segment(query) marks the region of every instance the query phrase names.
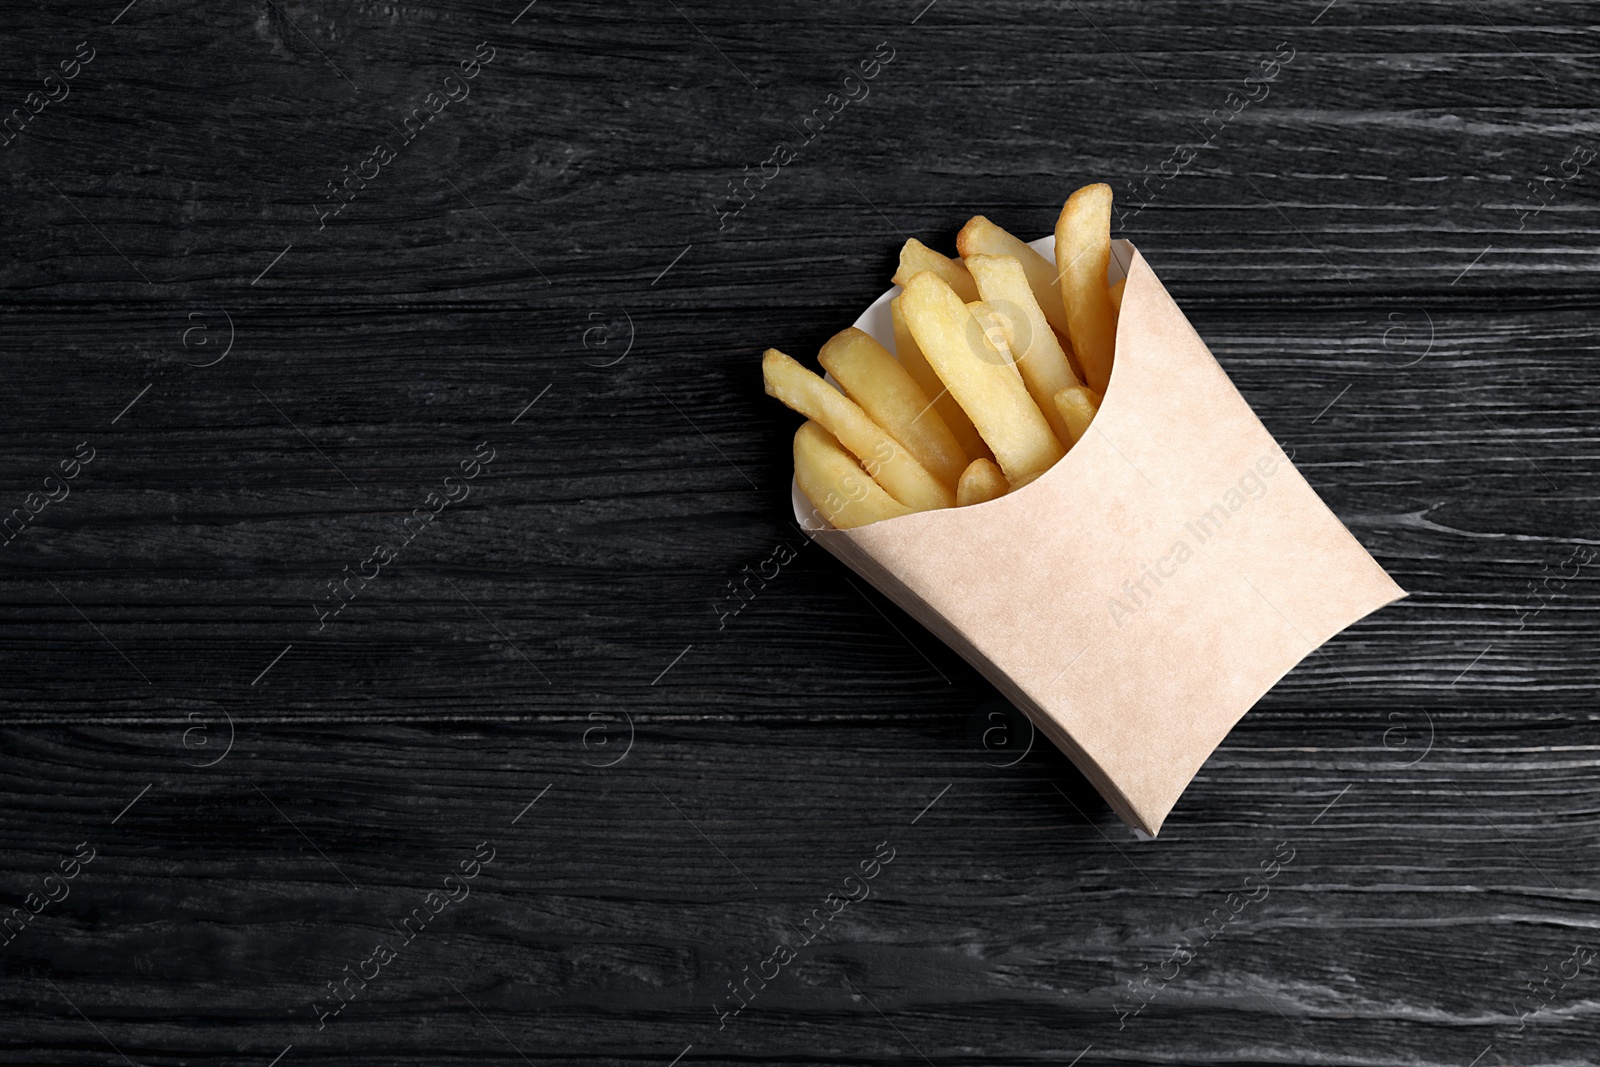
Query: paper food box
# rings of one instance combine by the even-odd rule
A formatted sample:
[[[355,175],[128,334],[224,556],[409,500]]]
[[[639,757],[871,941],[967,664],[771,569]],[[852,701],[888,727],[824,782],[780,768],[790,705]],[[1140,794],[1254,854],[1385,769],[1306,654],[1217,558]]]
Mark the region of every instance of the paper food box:
[[[1124,240],[1114,242],[1110,282],[1125,278],[1111,378],[1089,432],[1046,474],[989,503],[908,514],[848,530],[832,529],[795,486],[794,516],[807,533],[971,663],[1068,756],[1127,824],[1154,836],[1204,761],[1256,701],[1301,660],[1356,620],[1406,595],[1319,498],[1254,414],[1136,248]],[[854,324],[895,351],[889,304],[897,286],[878,299]],[[1032,247],[1053,259],[1054,239],[1046,236]]]

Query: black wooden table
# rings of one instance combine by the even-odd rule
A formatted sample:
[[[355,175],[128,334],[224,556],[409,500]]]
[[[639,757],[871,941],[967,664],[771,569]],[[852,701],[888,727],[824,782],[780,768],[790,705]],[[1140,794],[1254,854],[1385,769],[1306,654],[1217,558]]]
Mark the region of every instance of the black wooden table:
[[[1595,1063],[1597,1024],[1596,454],[1596,31],[1587,5],[1462,2],[839,4],[345,2],[12,4],[4,24],[4,349],[0,890],[0,1062],[104,1064],[1433,1064]],[[1029,237],[1048,232],[1067,191],[1096,179],[1116,186],[1119,234],[1135,241],[1308,480],[1411,596],[1338,637],[1270,693],[1205,766],[1155,842],[1131,837],[1066,760],[1005,711],[981,677],[789,525],[790,416],[761,394],[757,354],[770,343],[806,356],[884,288],[905,235],[943,247],[974,212]],[[812,916],[865,863],[871,891],[824,925]],[[793,551],[778,575],[737,600],[729,584]]]

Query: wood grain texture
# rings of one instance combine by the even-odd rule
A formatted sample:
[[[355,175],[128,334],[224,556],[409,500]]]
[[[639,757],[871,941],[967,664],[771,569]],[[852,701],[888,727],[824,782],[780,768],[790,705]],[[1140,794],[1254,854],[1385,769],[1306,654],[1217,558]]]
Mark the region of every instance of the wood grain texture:
[[[899,3],[426,5],[258,0],[230,7],[166,0],[10,6],[0,64],[1,117],[87,41],[95,56],[0,154],[10,194],[0,220],[6,418],[0,422],[0,515],[86,442],[95,458],[0,554],[0,904],[20,908],[84,841],[96,855],[0,952],[0,1063],[660,1064],[1565,1064],[1595,1062],[1600,964],[1562,964],[1596,941],[1596,573],[1576,560],[1597,545],[1595,241],[1592,25],[1582,5],[1505,3]],[[799,536],[788,523],[790,417],[761,394],[757,355],[768,344],[807,356],[884,288],[904,235],[944,248],[975,212],[1030,238],[1048,231],[1068,190],[1110,179],[1134,240],[1301,471],[1412,597],[1342,634],[1273,689],[1203,769],[1156,842],[1133,841],[1066,761],[1002,711],[982,679],[832,559],[811,547],[725,621],[727,582]],[[313,1006],[483,841],[496,858],[323,1027]],[[881,47],[894,58],[730,220],[726,194]],[[885,841],[896,858],[734,1017],[732,993]],[[469,494],[407,544],[400,525],[484,441],[495,453]],[[494,52],[469,87],[408,143],[395,126],[483,43]],[[329,587],[383,543],[403,548],[340,614],[318,627]],[[395,157],[326,225],[327,189],[382,142]],[[1258,100],[1218,118],[1264,60],[1292,52]],[[1194,157],[1175,178],[1161,168],[1185,144]]]

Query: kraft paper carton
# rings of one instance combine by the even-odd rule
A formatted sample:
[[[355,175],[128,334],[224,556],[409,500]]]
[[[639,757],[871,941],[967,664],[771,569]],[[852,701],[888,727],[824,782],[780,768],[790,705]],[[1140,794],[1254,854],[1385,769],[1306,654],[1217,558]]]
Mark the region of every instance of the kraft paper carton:
[[[1126,275],[1112,376],[1097,416],[1085,437],[1045,474],[1019,490],[986,504],[906,515],[847,531],[832,529],[795,487],[794,514],[806,532],[975,666],[1069,757],[1128,825],[1155,835],[1202,763],[1257,700],[1304,657],[1360,618],[1405,595],[1318,497],[1256,417],[1137,250],[1121,240],[1114,247],[1111,281]],[[888,304],[897,287],[879,299],[855,324],[894,350]],[[1048,259],[1053,238],[1033,243]]]

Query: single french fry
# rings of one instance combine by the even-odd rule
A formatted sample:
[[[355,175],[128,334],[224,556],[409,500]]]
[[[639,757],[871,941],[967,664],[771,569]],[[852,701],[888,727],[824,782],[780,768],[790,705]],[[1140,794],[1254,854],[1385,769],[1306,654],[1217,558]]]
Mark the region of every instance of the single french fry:
[[[1053,399],[1061,390],[1081,384],[1072,370],[1066,354],[1036,301],[1022,265],[1015,257],[974,254],[965,260],[987,305],[993,308],[1003,317],[1013,320],[1010,333],[1018,368],[1030,394],[1062,444],[1071,441],[1067,428]]]
[[[1066,426],[1072,444],[1076,444],[1085,434],[1099,406],[1099,400],[1093,392],[1082,386],[1077,386],[1063,389],[1054,396],[1054,404]]]
[[[818,360],[851,400],[910,452],[932,475],[954,489],[970,460],[936,410],[932,410],[929,397],[906,370],[880,343],[863,331],[853,327],[837,333],[822,348]]]
[[[1021,357],[1013,342],[1013,325],[1012,318],[985,301],[977,300],[966,304],[968,311],[972,314],[984,336],[998,353],[1003,361],[1020,375],[1018,364]]]
[[[988,501],[1006,494],[1010,487],[1002,471],[993,461],[980,458],[972,462],[961,475],[957,490],[957,506],[961,507]]]
[[[1115,309],[1120,312],[1123,294],[1127,278],[1123,278],[1109,287],[1108,291],[1108,295]]]
[[[1063,335],[1068,333],[1068,319],[1062,300],[1057,268],[1027,244],[983,216],[971,218],[958,235],[957,244],[963,259],[975,255],[1001,255],[1016,258],[1023,268],[1035,297],[1047,321]]]
[[[843,448],[835,438],[815,422],[806,421],[795,434],[793,450],[796,483],[821,515],[837,529],[846,529],[912,513],[911,509],[896,501],[865,473],[852,455]]]
[[[1108,291],[1107,274],[1110,257],[1111,186],[1102,183],[1083,187],[1068,197],[1056,226],[1056,257],[1061,266],[1060,290],[1067,313],[1069,336],[1087,385],[1103,394],[1111,375],[1116,333],[1116,310]]]
[[[971,421],[924,356],[905,320],[900,295],[890,301],[891,315],[896,346],[900,363],[929,397],[934,411],[938,414],[969,458],[988,457],[992,455]]]
[[[910,278],[902,297],[904,316],[924,356],[974,423],[1008,478],[1049,467],[1065,452],[1017,373],[1007,366],[976,324],[961,298],[936,274],[924,271]]]
[[[762,367],[766,392],[829,431],[896,500],[915,511],[949,507],[954,503],[953,490],[936,479],[900,444],[866,415],[861,408],[817,375],[775,348],[764,352]]]
[[[967,302],[978,299],[977,288],[970,275],[961,263],[931,249],[916,239],[907,239],[901,250],[898,268],[892,282],[903,287],[913,275],[922,271],[932,271],[942,278]]]

